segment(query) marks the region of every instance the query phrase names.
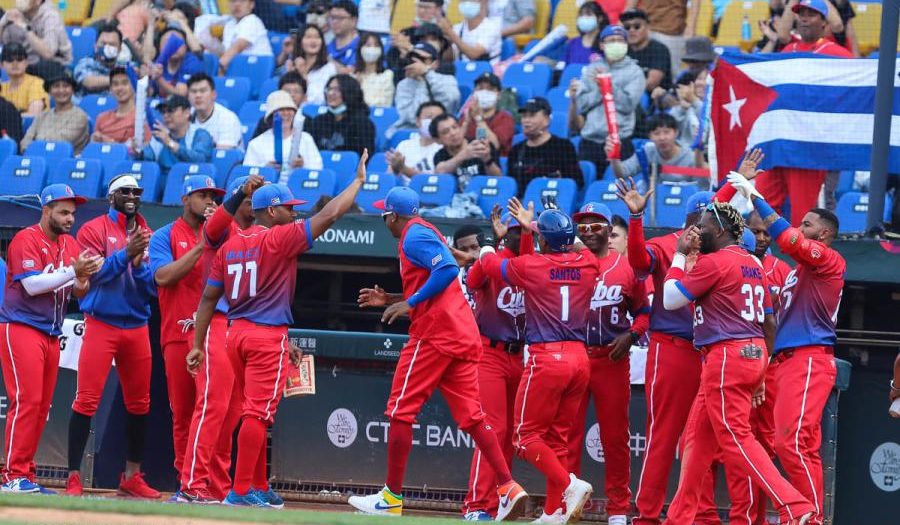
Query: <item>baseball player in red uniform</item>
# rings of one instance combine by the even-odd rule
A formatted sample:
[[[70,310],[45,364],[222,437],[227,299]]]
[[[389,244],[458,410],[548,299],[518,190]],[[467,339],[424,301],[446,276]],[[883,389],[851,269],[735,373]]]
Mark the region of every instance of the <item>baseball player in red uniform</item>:
[[[40,198],[42,209],[40,222],[18,232],[9,244],[7,274],[5,280],[5,299],[0,309],[0,360],[8,402],[5,427],[4,462],[0,491],[17,493],[56,493],[35,483],[34,457],[47,419],[56,383],[60,350],[58,341],[70,295],[83,298],[90,286],[89,277],[98,271],[104,262],[102,257],[81,252],[75,238],[68,234],[75,221],[76,206],[86,202],[85,197],[77,196],[66,184],[52,184],[43,189]]]
[[[195,307],[202,293],[202,254],[201,229],[206,218],[214,212],[216,207],[215,199],[226,192],[215,187],[215,182],[209,176],[195,175],[184,179],[182,196],[183,212],[181,217],[157,230],[152,236],[149,247],[150,265],[158,290],[161,319],[160,339],[165,365],[170,408],[172,413],[175,468],[180,477],[196,395],[195,381],[185,368],[185,360],[192,341]]]
[[[215,260],[197,312],[194,346],[188,357],[188,367],[197,374],[204,359],[208,331],[218,300],[224,296],[228,302],[228,320],[227,351],[233,367],[238,387],[243,391],[242,423],[238,438],[238,452],[233,485],[223,503],[229,505],[263,507],[270,506],[258,495],[271,490],[268,484],[254,486],[254,479],[266,457],[266,428],[272,425],[284,387],[290,359],[296,363],[300,356],[289,346],[287,329],[293,322],[291,311],[297,276],[296,258],[313,246],[313,241],[339,219],[352,205],[365,179],[365,165],[368,155],[364,152],[352,183],[318,213],[307,220],[296,220],[293,206],[301,204],[285,185],[273,184],[257,189],[251,198],[257,224],[231,237],[221,248]]]
[[[545,476],[547,483],[544,511],[538,523],[565,523],[574,515],[579,514],[593,491],[592,486],[569,472],[568,438],[577,422],[578,409],[588,388],[590,370],[585,343],[591,299],[598,276],[596,260],[593,255],[571,252],[575,238],[575,226],[571,218],[557,210],[546,210],[537,218],[541,254],[530,254],[511,259],[500,259],[491,247],[482,248],[481,262],[488,275],[525,290],[526,340],[529,345],[529,354],[516,397],[513,439],[518,454],[534,466]],[[520,225],[526,218],[519,218]]]
[[[399,239],[399,253],[403,294],[389,294],[377,287],[360,291],[360,307],[388,306],[381,319],[389,324],[406,313],[410,316],[409,341],[401,351],[385,413],[389,419],[387,476],[384,489],[372,495],[350,497],[348,503],[363,513],[398,516],[402,514],[402,486],[406,465],[413,441],[412,428],[418,412],[438,387],[460,428],[469,434],[496,475],[499,501],[496,520],[515,520],[523,510],[528,495],[512,478],[497,437],[482,412],[478,381],[478,364],[483,350],[473,312],[466,302],[457,277],[459,268],[442,234],[433,226],[418,216],[419,194],[407,187],[396,187],[389,191],[385,199],[376,203],[376,207],[384,210],[383,219],[394,237]]]
[[[744,177],[739,174],[730,174],[728,181],[752,201],[782,252],[794,259],[798,265],[788,276],[780,292],[780,310],[773,354],[777,367],[774,373],[775,405],[773,410],[775,433],[775,452],[792,482],[815,507],[815,513],[810,523],[820,525],[823,520],[823,475],[819,451],[821,444],[821,416],[837,375],[832,351],[836,338],[835,329],[846,269],[846,262],[830,245],[839,230],[838,217],[824,209],[811,209],[803,218],[799,228],[792,228],[786,220],[780,217]]]
[[[146,254],[152,232],[139,212],[142,190],[133,176],[123,174],[109,183],[108,194],[111,206],[109,212],[86,223],[80,228],[77,238],[81,247],[106,258],[102,268],[92,276],[90,290],[79,302],[85,317],[85,331],[78,365],[77,390],[70,419],[68,452],[69,472],[66,494],[81,495],[83,490],[80,473],[80,465],[90,431],[91,419],[97,409],[111,365],[115,361],[126,410],[125,434],[127,443],[125,472],[121,476],[118,494],[131,497],[157,499],[160,493],[147,485],[140,470],[144,447],[145,426],[150,400],[151,352],[147,322],[150,316],[150,301],[157,292]]]
[[[590,363],[590,383],[578,411],[578,416],[568,441],[570,471],[580,476],[581,456],[589,397],[593,394],[596,419],[598,423],[605,464],[605,493],[608,499],[607,508],[609,525],[626,525],[631,500],[630,479],[630,451],[629,410],[631,386],[630,377],[630,349],[648,329],[650,309],[643,281],[638,280],[625,256],[610,249],[609,242],[611,210],[600,202],[588,202],[573,217],[577,224],[578,236],[590,254],[596,257],[599,275],[590,304],[587,331],[587,353]]]
[[[781,476],[763,447],[753,436],[749,423],[752,398],[761,391],[768,356],[767,345],[774,337],[774,322],[771,299],[759,260],[735,244],[742,234],[743,221],[737,210],[728,204],[715,202],[708,205],[697,227],[690,229],[678,240],[677,249],[664,284],[662,302],[667,311],[694,305],[694,342],[705,356],[700,387],[685,437],[684,458],[678,491],[668,511],[666,524],[689,525],[693,523],[700,493],[701,483],[720,448],[727,468],[747,473],[763,488],[776,506],[783,524],[803,525],[812,517],[814,507]],[[699,246],[700,255],[693,268],[685,272],[687,256]]]
[[[475,301],[475,316],[481,337],[483,352],[478,368],[478,380],[483,409],[488,423],[494,430],[501,444],[507,465],[511,468],[514,451],[512,443],[513,408],[524,365],[523,354],[525,343],[525,315],[524,290],[488,276],[477,259],[467,272],[467,288]],[[463,505],[464,519],[472,521],[484,521],[493,519],[499,502],[496,490],[497,482],[495,473],[484,459],[481,450],[476,448],[473,454],[467,495]],[[529,229],[524,234],[518,222],[510,216],[501,217],[498,205],[491,215],[496,242],[502,244],[498,254],[503,260],[533,252],[533,237]]]

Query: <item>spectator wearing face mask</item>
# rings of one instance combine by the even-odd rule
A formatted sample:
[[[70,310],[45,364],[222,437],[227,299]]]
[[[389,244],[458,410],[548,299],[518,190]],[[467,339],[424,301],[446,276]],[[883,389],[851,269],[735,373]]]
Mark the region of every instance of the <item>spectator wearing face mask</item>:
[[[405,78],[398,84],[395,96],[395,105],[399,114],[399,118],[389,131],[389,135],[398,129],[416,129],[416,109],[424,102],[434,100],[439,102],[451,113],[455,113],[459,109],[460,94],[457,81],[454,76],[439,73],[435,71],[437,63],[438,51],[432,45],[425,43],[417,43],[409,54],[410,64],[405,67]]]
[[[83,94],[92,93],[108,93],[110,85],[110,72],[119,62],[119,56],[122,44],[122,34],[117,28],[110,25],[101,27],[94,46],[94,55],[80,59],[74,70],[74,76],[79,88],[79,92]]]
[[[599,55],[598,39],[601,31],[610,24],[606,14],[600,6],[593,2],[585,2],[579,9],[576,25],[579,33],[579,37],[574,37],[566,43],[565,52],[563,60],[566,64],[587,64],[597,60]]]
[[[645,78],[643,72],[637,62],[627,56],[626,32],[621,25],[610,25],[601,32],[600,45],[604,58],[584,68],[576,97],[577,112],[584,117],[584,125],[581,131],[582,140],[580,144],[579,159],[594,162],[598,173],[603,173],[608,165],[604,145],[609,132],[601,93],[596,80],[597,74],[606,72],[610,74],[621,143],[621,153],[624,159],[633,154],[633,148],[630,140],[635,126],[635,113],[645,88]]]
[[[465,20],[453,26],[446,17],[439,18],[437,23],[441,28],[445,37],[456,47],[458,60],[467,61],[489,61],[493,64],[499,61],[502,43],[500,18],[487,17],[488,9],[487,0],[464,0],[458,3],[458,10]]]
[[[192,40],[196,41],[196,37],[187,35],[183,30],[173,27],[167,27],[162,33],[158,42],[159,53],[152,44],[155,28],[151,24],[145,35],[145,51],[146,65],[142,66],[142,75],[149,75],[152,81],[153,92],[159,97],[166,97],[172,94],[187,95],[187,81],[192,75],[205,71],[202,59],[192,51]],[[174,9],[171,13],[180,13]],[[198,41],[193,45],[199,45]]]
[[[527,101],[519,110],[525,140],[514,145],[510,153],[508,175],[516,179],[519,188],[525,188],[532,179],[545,176],[572,179],[581,184],[582,174],[573,144],[567,139],[554,136],[549,131],[551,107],[546,98],[536,97]]]
[[[360,38],[356,54],[354,73],[361,86],[366,104],[375,107],[390,107],[393,103],[395,87],[393,80],[393,72],[384,67],[383,44],[380,38],[374,33],[363,33]]]
[[[274,156],[275,134],[272,128],[275,121],[274,117],[276,113],[279,115],[282,128],[282,162],[286,163],[285,170],[303,168],[316,170],[322,169],[323,165],[320,152],[310,134],[295,128],[296,123],[295,118],[298,109],[288,91],[278,90],[269,94],[266,101],[266,113],[262,121],[263,131],[249,142],[243,162],[244,166],[268,166],[282,172],[282,165],[278,163]],[[296,156],[292,157],[293,137],[298,130],[300,132]]]
[[[467,140],[475,140],[478,129],[484,129],[485,137],[492,146],[500,150],[501,156],[507,156],[512,146],[512,140],[515,133],[515,120],[511,114],[498,108],[498,103],[502,88],[500,79],[492,73],[485,73],[476,79],[473,95],[468,104],[464,114],[463,126]]]
[[[361,155],[364,149],[375,152],[375,128],[369,117],[369,112],[359,84],[356,79],[347,74],[338,74],[328,81],[325,91],[327,112],[317,116],[306,123],[306,128],[312,136],[320,150],[339,151],[353,151]]]
[[[445,113],[445,109],[439,102],[429,101],[420,105],[417,110],[416,119],[418,127],[418,136],[414,135],[398,144],[396,150],[391,150],[386,153],[386,157],[392,172],[400,176],[408,178],[421,173],[434,173],[434,155],[443,147],[431,136],[430,127],[432,120]]]

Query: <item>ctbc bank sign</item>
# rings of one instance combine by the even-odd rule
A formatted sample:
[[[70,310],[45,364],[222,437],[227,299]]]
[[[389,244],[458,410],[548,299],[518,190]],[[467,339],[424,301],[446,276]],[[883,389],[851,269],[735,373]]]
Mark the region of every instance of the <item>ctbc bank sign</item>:
[[[474,442],[468,434],[457,427],[437,424],[413,424],[413,446],[464,448],[474,448]],[[356,440],[360,426],[356,417],[351,411],[345,408],[337,408],[329,415],[326,426],[326,432],[332,445],[338,448],[347,448],[353,445]],[[374,444],[386,444],[388,439],[389,421],[367,421],[364,427],[365,440]]]

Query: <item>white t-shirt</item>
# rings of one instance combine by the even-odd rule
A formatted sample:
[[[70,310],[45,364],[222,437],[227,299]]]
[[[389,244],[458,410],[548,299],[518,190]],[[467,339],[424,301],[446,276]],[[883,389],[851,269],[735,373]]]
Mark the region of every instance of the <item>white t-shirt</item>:
[[[379,33],[390,33],[391,11],[392,1],[388,0],[360,0],[358,4],[359,15],[358,20],[358,30]]]
[[[420,145],[420,139],[416,134],[398,144],[396,151],[400,153],[404,156],[404,162],[406,166],[416,171],[416,173],[434,173],[434,154],[443,147],[440,144],[435,142],[426,146]]]
[[[266,28],[260,18],[254,14],[251,14],[246,16],[239,21],[232,17],[225,23],[223,33],[223,45],[226,50],[230,48],[236,40],[241,39],[247,41],[250,45],[240,54],[263,56],[271,56],[273,53]]]
[[[243,163],[247,166],[265,166],[269,163],[275,161],[274,152],[274,132],[269,129],[249,142]],[[307,132],[302,132],[297,154],[304,159],[303,169],[322,170],[323,166],[322,158],[313,138]],[[292,138],[289,134],[282,139],[282,152],[285,157],[289,156]]]
[[[318,69],[310,71],[307,77],[307,102],[320,105],[325,104],[325,95],[324,90],[327,83],[330,78],[338,73],[334,63],[330,61]]]
[[[203,122],[195,115],[194,124],[200,128],[205,130],[211,135],[216,148],[238,148],[243,149],[241,126],[240,120],[236,114],[220,104],[215,102],[213,111],[209,118]]]
[[[461,22],[454,26],[454,30],[466,44],[473,45],[478,45],[484,48],[492,63],[499,61],[502,43],[501,34],[501,20],[498,18],[486,18],[473,30],[469,30],[466,22]],[[460,60],[465,61],[472,61],[470,58],[463,54],[457,48],[457,55]]]

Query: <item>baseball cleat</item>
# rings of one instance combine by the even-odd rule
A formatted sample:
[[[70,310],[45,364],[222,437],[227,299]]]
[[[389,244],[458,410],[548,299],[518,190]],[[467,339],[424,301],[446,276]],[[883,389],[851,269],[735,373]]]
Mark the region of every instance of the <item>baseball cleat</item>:
[[[39,488],[39,493],[45,495],[56,495],[59,493],[55,490],[53,490],[45,487],[39,484],[37,484]]]
[[[226,497],[222,502],[222,504],[230,506],[255,507],[260,508],[266,508],[269,506],[260,499],[255,491],[251,490],[245,495],[239,495],[234,490],[230,490]]]
[[[192,492],[179,490],[174,497],[178,503],[185,503],[199,505],[206,505],[221,504],[220,500],[215,498],[208,492],[204,490],[199,490]]]
[[[499,503],[495,521],[514,521],[523,514],[527,500],[528,495],[522,486],[513,480],[511,480],[498,488]]]
[[[536,524],[559,525],[563,525],[567,523],[564,515],[561,509],[557,509],[554,513],[549,515],[544,512],[542,514],[539,518],[530,523]]]
[[[565,517],[566,523],[570,520],[573,514],[581,514],[583,508],[593,492],[592,486],[588,483],[575,477],[575,475],[570,473],[570,483],[563,493],[563,500],[566,508]]]
[[[488,512],[482,510],[469,512],[465,514],[463,519],[466,521],[493,521],[494,519]]]
[[[125,497],[145,499],[159,499],[160,493],[148,485],[144,479],[142,472],[137,472],[127,479],[123,472],[120,477],[120,484],[117,491],[117,495]]]
[[[270,487],[266,490],[250,489],[256,492],[257,497],[265,503],[268,507],[276,509],[284,509],[284,500]]]
[[[70,496],[82,496],[83,492],[83,487],[80,475],[79,473],[71,473],[68,478],[64,494]]]
[[[0,485],[0,491],[5,492],[24,494],[27,493],[36,493],[40,492],[40,486],[26,478],[18,478],[12,479]]]
[[[401,495],[396,495],[385,486],[382,490],[374,494],[366,496],[351,496],[347,502],[361,513],[372,515],[391,516],[397,517],[402,515],[402,511],[403,503]]]

